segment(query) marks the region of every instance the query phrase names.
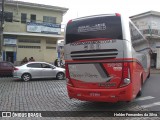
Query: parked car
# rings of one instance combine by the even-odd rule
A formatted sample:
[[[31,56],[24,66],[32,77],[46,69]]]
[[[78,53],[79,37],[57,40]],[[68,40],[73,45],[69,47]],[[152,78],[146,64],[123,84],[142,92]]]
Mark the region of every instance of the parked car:
[[[11,77],[13,76],[14,65],[10,62],[4,61],[0,61],[0,77],[12,76]]]
[[[60,80],[64,79],[65,75],[65,69],[57,67],[51,64],[44,62],[31,62],[24,64],[25,65],[15,67],[13,74],[13,75],[15,78],[19,78],[25,81],[28,81],[35,78],[56,78]]]

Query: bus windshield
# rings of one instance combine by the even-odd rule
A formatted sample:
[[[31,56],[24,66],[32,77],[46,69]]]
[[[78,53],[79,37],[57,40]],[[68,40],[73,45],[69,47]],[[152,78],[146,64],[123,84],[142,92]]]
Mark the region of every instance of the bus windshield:
[[[101,38],[118,39],[122,39],[122,29],[120,16],[100,16],[102,17],[97,17],[85,19],[78,20],[70,22],[67,26],[66,33],[66,44],[76,42],[80,40],[97,38]]]

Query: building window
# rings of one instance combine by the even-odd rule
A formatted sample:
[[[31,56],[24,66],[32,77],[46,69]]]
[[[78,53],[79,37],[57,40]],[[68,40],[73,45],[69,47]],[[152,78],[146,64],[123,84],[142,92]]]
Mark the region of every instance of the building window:
[[[5,12],[4,17],[5,21],[8,22],[12,22],[13,20],[13,13],[11,12]]]
[[[46,23],[51,23],[55,24],[56,22],[56,17],[44,16],[43,17],[43,22]]]
[[[47,46],[46,49],[56,49],[56,47]]]
[[[36,22],[36,15],[31,14],[30,21],[32,22]]]
[[[17,41],[25,43],[40,43],[41,41],[40,40],[36,40],[24,39],[20,39]]]
[[[46,40],[46,44],[56,44],[58,42],[50,40]]]
[[[38,46],[25,46],[19,45],[18,48],[23,48],[36,49],[40,49],[42,47]]]
[[[25,13],[21,13],[21,23],[26,23],[27,19],[27,14]]]

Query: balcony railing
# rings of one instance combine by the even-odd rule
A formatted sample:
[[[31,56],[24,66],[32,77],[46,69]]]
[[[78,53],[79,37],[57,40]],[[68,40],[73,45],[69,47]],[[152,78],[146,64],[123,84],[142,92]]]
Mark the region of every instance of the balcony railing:
[[[159,35],[160,37],[160,30],[154,29],[145,29],[140,31],[145,35],[145,34],[149,34],[150,36],[155,35]]]

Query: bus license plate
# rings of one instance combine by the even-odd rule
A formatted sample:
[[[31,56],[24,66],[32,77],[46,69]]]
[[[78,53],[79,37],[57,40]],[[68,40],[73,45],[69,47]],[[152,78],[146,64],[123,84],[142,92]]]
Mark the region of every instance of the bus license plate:
[[[90,96],[100,96],[100,93],[90,93]]]

